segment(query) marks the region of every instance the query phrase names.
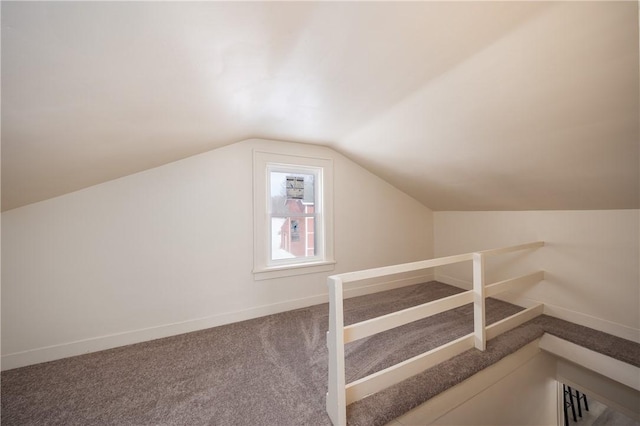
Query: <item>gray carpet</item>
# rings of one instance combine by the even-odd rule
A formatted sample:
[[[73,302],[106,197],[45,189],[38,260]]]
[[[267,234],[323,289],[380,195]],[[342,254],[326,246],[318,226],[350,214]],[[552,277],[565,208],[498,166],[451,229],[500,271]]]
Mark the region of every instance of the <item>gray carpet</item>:
[[[1,385],[2,425],[331,425],[324,407],[327,379],[327,354],[325,338],[328,322],[328,306],[324,304],[220,327],[3,372]],[[541,317],[489,342],[486,353],[470,350],[422,374],[349,406],[349,423],[357,425],[381,425],[523,346],[546,331],[554,329],[560,337],[584,335],[587,329],[546,317]],[[472,306],[469,305],[347,345],[347,382],[362,377],[472,332]],[[434,282],[345,300],[345,323],[349,324],[460,292],[457,288]],[[594,343],[618,356],[631,348],[633,360],[640,366],[638,345],[615,338],[604,343],[600,337]],[[517,312],[520,308],[492,299],[487,299],[487,322],[491,323]]]

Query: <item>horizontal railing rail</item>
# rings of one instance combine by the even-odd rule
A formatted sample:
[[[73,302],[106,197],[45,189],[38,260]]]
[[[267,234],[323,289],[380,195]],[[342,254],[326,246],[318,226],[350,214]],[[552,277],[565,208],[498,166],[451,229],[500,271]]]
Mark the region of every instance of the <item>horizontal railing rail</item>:
[[[439,313],[465,305],[473,302],[473,292],[467,291],[413,307],[405,309],[344,327],[344,343],[348,343],[360,339],[428,317]]]
[[[502,292],[510,290],[513,287],[530,285],[538,282],[544,279],[544,271],[538,271],[533,273],[514,278],[509,279],[494,283],[485,287],[485,297],[491,297]]]
[[[542,304],[521,311],[487,327],[485,323],[485,298],[544,280],[544,272],[540,271],[485,286],[484,261],[485,256],[495,256],[517,251],[534,249],[545,246],[543,241],[519,245],[371,269],[335,275],[328,278],[330,311],[327,338],[329,353],[329,371],[327,401],[327,411],[334,425],[339,426],[346,425],[346,409],[347,405],[402,381],[474,347],[485,351],[487,341],[534,318],[542,313]],[[468,291],[356,323],[345,327],[343,308],[343,284],[464,262],[473,261],[473,290]],[[360,339],[465,305],[474,304],[474,332],[465,336],[348,384],[345,383],[344,344]]]
[[[539,241],[517,245],[500,248],[494,249],[490,249],[482,251],[476,252],[473,254],[481,254],[487,256],[493,256],[505,254],[518,251],[540,248],[545,245],[544,241]]]

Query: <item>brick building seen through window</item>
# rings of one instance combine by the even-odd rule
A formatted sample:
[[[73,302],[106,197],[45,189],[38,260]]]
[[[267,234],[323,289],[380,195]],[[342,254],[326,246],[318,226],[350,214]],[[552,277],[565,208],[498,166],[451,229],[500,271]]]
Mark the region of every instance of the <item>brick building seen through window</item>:
[[[315,243],[314,239],[315,229],[315,217],[306,215],[314,214],[314,203],[295,199],[286,199],[287,209],[293,215],[285,219],[280,228],[280,249],[292,254],[294,257],[308,257],[315,256]],[[301,216],[295,216],[295,213],[301,213]]]

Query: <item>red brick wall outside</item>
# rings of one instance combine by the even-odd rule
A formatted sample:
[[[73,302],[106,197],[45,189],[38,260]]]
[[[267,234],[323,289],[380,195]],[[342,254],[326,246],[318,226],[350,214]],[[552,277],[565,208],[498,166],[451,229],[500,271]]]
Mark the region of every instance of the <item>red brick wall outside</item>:
[[[315,256],[314,247],[315,242],[314,235],[314,218],[306,218],[303,216],[296,216],[295,213],[314,213],[314,204],[303,204],[301,200],[287,200],[287,207],[291,215],[283,224],[281,230],[281,248],[298,257]]]

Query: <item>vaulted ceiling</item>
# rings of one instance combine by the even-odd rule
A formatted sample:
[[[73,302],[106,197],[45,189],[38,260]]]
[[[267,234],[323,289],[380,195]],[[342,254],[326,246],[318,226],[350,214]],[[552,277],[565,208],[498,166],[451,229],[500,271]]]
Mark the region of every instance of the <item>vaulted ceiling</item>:
[[[612,209],[640,207],[638,2],[10,2],[2,1],[2,209],[8,210],[253,137],[329,145],[435,210]]]

